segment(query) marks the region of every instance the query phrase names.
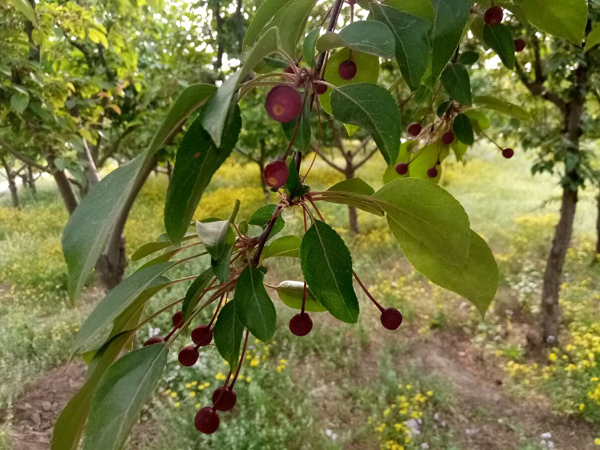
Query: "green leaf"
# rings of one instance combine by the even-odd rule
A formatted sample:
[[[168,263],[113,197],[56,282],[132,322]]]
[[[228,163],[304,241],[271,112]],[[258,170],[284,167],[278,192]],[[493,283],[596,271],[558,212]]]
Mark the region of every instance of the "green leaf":
[[[296,59],[296,47],[305,30],[308,19],[316,3],[316,0],[295,0],[289,4],[281,18],[279,29],[281,45],[281,49],[293,58]]]
[[[209,285],[214,276],[214,273],[210,267],[200,274],[192,283],[186,292],[182,307],[182,314],[185,322],[190,316],[201,298],[202,293]]]
[[[432,86],[438,78],[449,61],[452,57],[462,37],[463,33],[468,21],[472,4],[472,0],[431,0],[434,10],[434,21],[430,33],[430,40],[432,43],[432,49],[429,85]]]
[[[353,287],[352,272],[352,259],[350,253],[343,240],[329,225],[317,220],[305,234],[302,240],[301,249],[301,268],[308,286],[315,297],[335,318],[348,323],[356,323],[359,315],[359,303]]]
[[[208,98],[215,90],[215,86],[200,84],[187,87],[178,98],[154,136],[145,153],[112,172],[93,188],[78,206],[66,225],[62,238],[62,247],[69,271],[69,295],[72,301],[79,295],[89,274],[93,269],[104,248],[115,223],[130,200],[133,187],[138,180],[140,169],[150,165],[153,156],[178,129],[182,122]]]
[[[451,64],[446,67],[441,76],[441,80],[445,90],[452,99],[465,106],[471,106],[472,102],[470,79],[468,71],[464,65],[460,64]]]
[[[157,384],[166,364],[168,351],[165,344],[157,344],[141,348],[130,353],[117,360],[106,372],[101,380],[93,397],[90,415],[83,447],[83,450],[117,450],[123,447],[133,426],[138,419],[142,408]]]
[[[387,6],[392,7],[406,13],[423,18],[429,19],[431,22],[434,18],[434,12],[432,4],[429,0],[385,0],[384,3]]]
[[[335,118],[345,123],[361,126],[371,134],[388,165],[392,164],[397,158],[400,144],[401,126],[401,119],[399,109],[393,97],[386,89],[372,84],[362,83],[360,84],[348,85],[334,90],[331,96],[332,113]]]
[[[220,354],[229,364],[232,371],[236,370],[238,366],[240,354],[241,343],[243,335],[244,326],[238,317],[236,310],[237,302],[235,300],[227,303],[220,312],[214,327],[214,342]]]
[[[409,166],[408,176],[412,178],[418,178],[432,182],[437,184],[439,181],[443,172],[443,165],[437,165],[438,175],[434,178],[430,178],[427,173],[429,169],[437,164],[438,158],[441,163],[449,154],[449,149],[438,142],[434,142],[434,143],[416,151]]]
[[[415,142],[410,140],[409,140],[401,144],[399,153],[398,157],[396,161],[393,165],[386,167],[383,177],[383,183],[386,184],[397,179],[406,178],[410,175],[408,173],[404,175],[399,175],[396,171],[395,166],[400,163],[408,163],[411,158],[411,151],[414,146]],[[409,168],[410,171],[410,165]]]
[[[445,190],[433,183],[424,180],[413,178],[404,178],[392,182],[383,186],[373,197],[391,218],[401,226],[409,234],[443,260],[453,265],[465,265],[468,261],[470,236],[469,219],[465,211],[459,202]]]
[[[286,123],[282,123],[282,128],[287,139],[291,141],[291,140],[294,135],[294,141],[293,148],[303,152],[307,150],[311,147],[312,134],[311,133],[311,114],[310,101],[305,101],[304,103],[303,112],[300,118],[300,123],[296,132],[296,125],[298,121],[298,118]]]
[[[584,48],[584,53],[588,52],[589,51],[593,48],[598,45],[600,45],[600,25],[597,24],[587,36]]]
[[[172,267],[174,263],[170,262],[152,266],[134,273],[109,292],[98,304],[85,321],[77,335],[72,346],[72,352],[75,353],[93,340],[96,335],[101,332],[141,294],[145,290],[151,286],[157,278],[161,276],[165,271]]]
[[[477,124],[482,130],[489,129],[491,125],[489,118],[482,112],[475,109],[471,109],[464,112],[464,114],[468,116],[471,120],[476,122]]]
[[[345,80],[340,77],[338,71],[340,64],[347,60],[350,56],[351,49],[341,49],[330,57],[327,63],[324,77],[327,82],[336,86],[343,86],[360,83],[368,83],[377,84],[379,73],[379,58],[360,52],[352,51],[352,58],[357,66],[357,75],[351,80]],[[329,88],[326,92],[318,97],[321,105],[325,111],[331,114],[330,98],[333,90]]]
[[[226,282],[229,277],[231,266],[231,257],[234,245],[233,243],[226,245],[225,249],[222,255],[216,260],[211,258],[211,267],[218,280],[222,283]],[[235,239],[235,234],[232,229],[229,233],[234,233],[233,241]]]
[[[419,87],[429,65],[430,45],[428,32],[432,24],[430,20],[401,12],[396,9],[374,2],[370,4],[374,19],[387,25],[392,32],[395,40],[395,54],[402,74],[407,84],[412,91],[416,91]]]
[[[274,257],[289,257],[300,258],[300,251],[301,239],[293,235],[285,236],[275,239],[270,245],[266,245],[261,255],[261,260]]]
[[[341,191],[345,192],[356,193],[368,196],[373,195],[375,192],[373,188],[363,180],[360,178],[354,178],[350,179],[347,179],[339,182],[330,187],[327,191]]]
[[[482,108],[494,110],[501,113],[520,120],[527,121],[530,119],[529,113],[524,109],[514,104],[504,100],[501,100],[491,96],[478,96],[473,99],[474,104],[481,106]]]
[[[273,336],[276,326],[276,310],[263,284],[264,275],[261,270],[252,266],[247,266],[242,272],[239,277],[237,283],[234,297],[236,312],[240,320],[243,324],[255,337],[264,342],[269,341]]]
[[[245,51],[248,47],[252,47],[260,35],[260,34],[272,20],[275,15],[293,1],[291,0],[267,0],[261,4],[249,25],[243,40],[243,50]]]
[[[304,282],[298,281],[282,281],[279,285],[275,287],[279,297],[285,305],[293,309],[301,310],[303,301],[304,291]],[[309,312],[322,312],[327,310],[313,295],[307,287],[306,292],[305,310]]]
[[[110,365],[114,362],[123,349],[134,336],[134,332],[125,332],[115,337],[98,351],[87,371],[85,383],[66,405],[54,425],[52,437],[51,450],[77,450],[89,413],[92,397],[101,378]]]
[[[249,224],[259,226],[264,229],[267,225],[278,206],[274,204],[270,204],[261,207],[253,213],[249,221]],[[285,225],[285,221],[280,214],[275,221],[272,231],[270,235],[272,237],[284,229]]]
[[[229,220],[213,220],[215,221],[196,222],[196,229],[197,233],[204,245],[206,249],[213,259],[218,259],[223,253],[227,244],[232,244],[231,236],[231,226]],[[235,233],[233,236],[233,240],[235,240]]]
[[[450,265],[413,237],[400,225],[392,217],[388,216],[388,223],[403,252],[414,268],[434,283],[446,289],[453,291],[471,301],[477,308],[483,317],[495,296],[498,283],[498,267],[491,251],[484,240],[473,231],[470,231],[470,247],[468,262],[463,265]]]
[[[479,61],[480,56],[478,52],[472,51],[466,51],[461,53],[458,59],[458,62],[465,65],[471,66]]]
[[[255,46],[246,53],[244,59],[244,64],[242,68],[228,78],[219,88],[216,93],[206,104],[202,110],[200,115],[200,119],[204,128],[209,134],[217,147],[221,147],[221,142],[226,121],[235,95],[241,82],[247,77],[257,64],[261,62],[263,58],[277,50],[278,46],[278,34],[276,28],[271,28],[257,41]]]
[[[465,144],[470,145],[474,144],[474,134],[472,125],[470,120],[468,116],[464,114],[458,114],[455,118],[453,122],[453,131],[458,139]]]
[[[241,126],[241,118],[237,105],[225,126],[224,137],[220,148],[216,148],[208,133],[202,127],[201,119],[197,118],[185,134],[178,147],[173,173],[168,188],[165,204],[164,219],[166,231],[172,242],[178,244],[184,236],[189,227],[198,204],[204,191],[209,184],[214,174],[231,153],[237,141]]]
[[[387,25],[377,21],[358,21],[348,25],[338,33],[328,32],[319,38],[316,45],[317,51],[322,52],[337,48],[345,47],[354,50],[388,59],[394,58],[395,44],[395,38]]]
[[[36,14],[34,9],[31,5],[28,0],[9,0],[11,4],[31,22],[34,24],[36,23]]]
[[[166,249],[172,246],[178,247],[172,243],[166,235],[161,235],[157,241],[144,244],[135,251],[131,258],[132,261],[137,261],[158,251]],[[181,242],[186,241],[197,238],[197,233],[185,235]]]
[[[486,24],[483,30],[483,35],[485,43],[496,52],[506,67],[512,70],[515,66],[515,52],[514,39],[510,30],[507,26],[501,24],[496,26],[490,26]]]
[[[554,36],[569,39],[575,44],[579,46],[584,38],[586,24],[588,19],[588,8],[586,0],[514,0],[515,4],[520,7],[530,23],[541,30]]]
[[[315,60],[316,42],[319,37],[320,29],[316,28],[308,33],[303,43],[303,54],[305,62],[311,67],[315,65]]]
[[[13,110],[19,113],[23,113],[27,108],[30,100],[29,95],[22,93],[16,93],[11,96],[10,101],[11,106]]]

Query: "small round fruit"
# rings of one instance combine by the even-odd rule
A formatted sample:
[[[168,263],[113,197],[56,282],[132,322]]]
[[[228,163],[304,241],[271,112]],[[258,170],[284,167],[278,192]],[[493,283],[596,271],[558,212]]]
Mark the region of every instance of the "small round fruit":
[[[282,84],[274,87],[267,95],[265,106],[268,113],[271,118],[281,123],[286,123],[291,121],[298,117],[302,108],[302,98],[296,89],[289,85]]]
[[[293,74],[295,73],[294,68],[292,66],[288,66],[284,69],[284,73]]]
[[[485,11],[484,16],[484,20],[487,25],[492,26],[497,26],[502,22],[503,18],[503,11],[502,7],[498,6],[492,6]]]
[[[180,328],[183,326],[184,322],[183,318],[182,311],[178,311],[173,315],[172,319],[172,323],[175,328]]]
[[[313,323],[311,317],[306,313],[299,313],[294,316],[290,321],[289,326],[290,331],[295,335],[300,337],[305,336],[310,333],[313,327]]]
[[[403,320],[402,314],[395,308],[386,308],[382,313],[380,319],[382,324],[386,329],[391,330],[396,330],[401,324]]]
[[[502,150],[502,154],[504,158],[509,159],[513,157],[514,155],[514,150],[511,148],[506,148]]]
[[[398,163],[395,168],[396,172],[400,175],[404,175],[408,172],[408,168],[409,168],[407,163]]]
[[[517,52],[521,52],[525,49],[526,45],[526,41],[523,39],[519,38],[514,41],[514,45],[516,53]]]
[[[452,131],[448,131],[442,135],[441,141],[443,145],[450,145],[454,142],[455,138],[455,136],[453,132]]]
[[[438,175],[438,171],[436,167],[430,167],[432,168],[428,169],[427,174],[429,178],[436,178]]]
[[[152,336],[154,337],[150,337],[144,344],[144,346],[147,346],[164,342],[164,338],[160,336]]]
[[[313,83],[313,89],[315,94],[320,95],[324,94],[328,90],[328,86],[324,84],[317,83]]]
[[[197,362],[199,357],[199,353],[197,349],[193,346],[186,346],[179,352],[178,357],[180,364],[186,367],[191,367]]]
[[[199,325],[192,331],[191,336],[192,340],[196,345],[201,346],[206,346],[210,344],[213,338],[213,330],[210,326],[206,325]]]
[[[215,390],[212,396],[212,400],[214,407],[218,410],[223,412],[231,410],[236,404],[237,400],[237,395],[236,390],[228,387],[221,386]]]
[[[211,434],[215,432],[219,427],[220,423],[220,419],[219,415],[217,411],[211,407],[207,406],[199,410],[195,417],[195,426],[197,430],[205,434]]]
[[[285,185],[289,177],[289,171],[288,167],[284,161],[279,160],[269,163],[266,167],[263,174],[265,182],[272,188],[278,189]]]
[[[414,122],[409,125],[407,129],[408,135],[414,137],[418,137],[422,130],[422,126],[419,122]]]
[[[344,80],[352,80],[356,76],[357,72],[357,67],[353,60],[346,60],[339,65],[338,69],[338,73],[340,77]]]

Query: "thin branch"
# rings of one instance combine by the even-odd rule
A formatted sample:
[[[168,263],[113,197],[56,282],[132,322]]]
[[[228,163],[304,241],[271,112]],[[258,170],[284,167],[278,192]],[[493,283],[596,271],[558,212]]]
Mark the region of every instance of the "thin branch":
[[[541,84],[537,82],[531,82],[521,66],[517,62],[515,66],[518,77],[525,87],[529,90],[532,95],[540,97],[552,103],[559,108],[561,112],[565,112],[567,107],[567,103],[557,94],[547,89]]]
[[[376,146],[363,160],[354,166],[354,170],[356,170],[360,168],[363,165],[371,158],[372,158],[374,154],[378,151],[378,148]]]
[[[41,165],[32,159],[22,154],[15,149],[7,142],[0,138],[0,146],[10,153],[15,157],[21,161],[34,167],[47,173],[48,168]]]
[[[318,155],[322,158],[324,162],[334,169],[343,173],[344,169],[341,167],[337,165],[332,161],[327,158],[322,150],[317,151],[317,149],[313,146],[311,146],[312,150],[318,153]]]

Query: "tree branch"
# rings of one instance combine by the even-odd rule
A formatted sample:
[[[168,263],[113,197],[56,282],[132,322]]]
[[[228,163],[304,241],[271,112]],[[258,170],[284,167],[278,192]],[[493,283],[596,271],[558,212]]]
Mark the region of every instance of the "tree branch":
[[[378,150],[378,149],[376,146],[364,159],[357,164],[355,165],[354,169],[356,170],[360,168],[363,165],[371,158],[375,155]]]
[[[338,171],[343,173],[345,172],[343,168],[337,165],[326,157],[322,150],[317,151],[316,147],[312,146],[311,145],[312,150],[318,154],[323,160],[326,164]]]
[[[540,97],[552,103],[560,109],[564,113],[567,107],[567,103],[556,93],[548,90],[543,85],[538,82],[531,82],[528,78],[522,67],[521,67],[517,61],[516,66],[515,64],[517,74],[520,80],[525,87],[529,90],[532,95]]]
[[[21,161],[34,167],[47,173],[48,168],[41,165],[32,159],[22,154],[16,150],[9,144],[7,142],[0,138],[0,146],[10,153],[14,156]]]

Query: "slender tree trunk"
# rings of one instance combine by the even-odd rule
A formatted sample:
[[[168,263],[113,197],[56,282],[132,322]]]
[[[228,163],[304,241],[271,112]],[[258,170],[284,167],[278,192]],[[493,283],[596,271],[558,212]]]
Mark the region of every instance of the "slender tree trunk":
[[[65,172],[62,170],[57,169],[54,163],[55,157],[53,156],[48,156],[47,159],[51,172],[54,178],[66,208],[70,215],[74,212],[78,204],[78,201],[72,186]]]
[[[348,206],[349,227],[351,235],[356,235],[360,233],[360,227],[359,225],[357,208],[353,206]],[[350,154],[345,162],[347,163],[344,174],[346,179],[351,179],[355,177],[355,170]]]
[[[596,255],[595,262],[596,260],[597,262],[600,257],[600,194],[597,198],[597,215],[596,230],[597,234],[596,251]]]
[[[214,65],[216,71],[221,70],[224,52],[222,37],[222,31],[223,19],[220,12],[220,0],[215,0],[215,4],[213,12],[216,23],[216,29],[217,35],[216,39],[217,53],[216,61]]]
[[[34,176],[32,167],[29,163],[27,166],[27,174],[26,172],[27,180],[27,184],[28,186],[31,190],[34,195],[37,193],[37,190]]]
[[[237,0],[236,10],[233,19],[234,24],[238,42],[238,49],[240,56],[242,53],[242,46],[245,33],[244,20],[242,9],[243,7],[243,0]]]
[[[121,282],[128,263],[126,255],[126,244],[123,232],[130,211],[135,201],[145,182],[156,164],[156,158],[154,162],[144,169],[135,185],[133,186],[131,194],[120,215],[117,220],[109,238],[104,254],[101,255],[96,265],[96,272],[104,288],[109,291]]]
[[[84,138],[83,143],[83,150],[78,153],[78,159],[81,161],[87,181],[87,185],[85,186],[84,193],[87,194],[95,186],[99,183],[101,178],[96,166],[88,144]]]
[[[260,154],[258,160],[255,160],[259,167],[259,175],[262,189],[266,199],[269,202],[271,198],[271,192],[269,187],[266,183],[264,178],[264,174],[266,154],[266,143],[264,139],[260,139]]]
[[[556,345],[558,339],[560,316],[559,299],[560,287],[562,279],[563,268],[573,231],[573,225],[578,197],[578,192],[566,189],[563,191],[560,214],[560,219],[555,231],[551,249],[548,258],[544,277],[542,299],[542,330],[544,342],[550,345]]]
[[[16,176],[14,172],[4,156],[0,156],[0,163],[4,167],[7,178],[9,190],[11,194],[12,204],[14,208],[20,209],[21,207],[19,198],[18,193],[18,189],[16,181]]]
[[[172,169],[172,165],[170,161],[167,161],[165,167],[166,165],[166,173],[169,181],[171,180],[173,168]]]

